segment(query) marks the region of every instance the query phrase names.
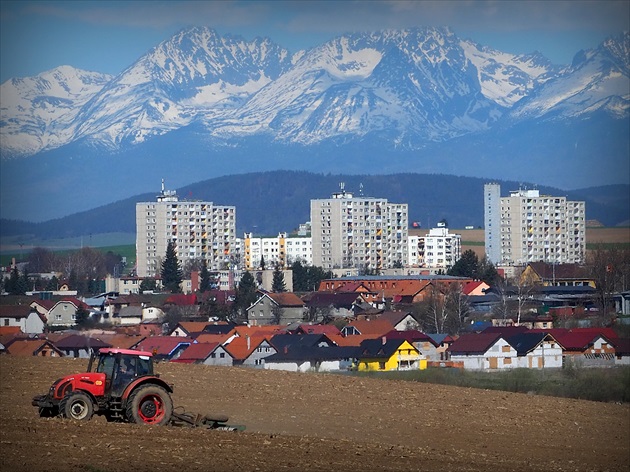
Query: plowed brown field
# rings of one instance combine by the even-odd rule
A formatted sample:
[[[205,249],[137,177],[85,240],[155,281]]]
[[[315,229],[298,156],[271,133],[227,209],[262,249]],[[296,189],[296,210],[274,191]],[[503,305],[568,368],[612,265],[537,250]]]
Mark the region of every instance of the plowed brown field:
[[[108,423],[100,416],[82,424],[57,418],[41,420],[30,403],[33,395],[45,392],[52,381],[63,375],[84,370],[87,363],[83,360],[0,356],[0,471],[102,472],[127,471],[428,471],[630,471],[630,406],[405,382],[322,374],[302,374],[246,369],[160,363],[156,369],[166,381],[175,384],[174,403],[194,412],[213,412],[229,414],[230,422],[247,425],[246,433]]]

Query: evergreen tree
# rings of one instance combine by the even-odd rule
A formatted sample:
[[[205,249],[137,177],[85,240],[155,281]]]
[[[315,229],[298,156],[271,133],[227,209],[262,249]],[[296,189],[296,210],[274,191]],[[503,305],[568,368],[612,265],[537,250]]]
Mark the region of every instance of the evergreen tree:
[[[82,306],[81,306],[77,309],[75,317],[75,324],[80,327],[86,327],[92,323],[90,323],[89,312]]]
[[[276,266],[273,273],[272,292],[286,292],[286,287],[283,273],[279,266]]]
[[[53,275],[53,276],[48,282],[46,286],[46,291],[54,291],[58,290],[59,285],[59,281],[55,275]]]
[[[485,256],[479,261],[478,270],[478,279],[483,281],[489,285],[494,285],[500,281],[500,276],[493,263]]]
[[[246,317],[246,309],[255,302],[257,298],[257,288],[255,280],[252,274],[247,270],[243,275],[236,290],[236,295],[233,307],[234,307],[234,316],[241,319]]]
[[[210,273],[208,270],[206,261],[204,259],[200,274],[199,292],[203,293],[211,289],[211,278]]]
[[[265,270],[265,263],[264,256],[261,256],[260,264],[260,268],[261,270]]]
[[[19,290],[21,294],[25,294],[28,291],[32,289],[32,286],[30,282],[28,274],[27,269],[24,269],[18,281]]]
[[[157,287],[157,281],[153,278],[144,278],[141,283],[139,287],[139,291],[142,293],[146,291],[148,292],[151,291],[156,291]]]
[[[448,271],[448,275],[454,276],[474,278],[478,278],[479,272],[479,263],[478,258],[475,252],[471,250],[465,250],[461,257]]]
[[[18,270],[16,266],[14,266],[11,272],[10,276],[7,280],[5,286],[7,292],[11,295],[15,295],[20,294],[17,292],[19,289],[18,281],[19,283],[19,274]]]
[[[293,288],[294,292],[305,292],[309,291],[308,284],[307,275],[307,271],[305,267],[301,263],[298,259],[291,266],[293,278]]]
[[[183,274],[177,257],[174,241],[169,241],[166,251],[166,255],[162,264],[161,273],[162,281],[164,288],[172,293],[180,293],[181,289],[180,285],[182,281]]]

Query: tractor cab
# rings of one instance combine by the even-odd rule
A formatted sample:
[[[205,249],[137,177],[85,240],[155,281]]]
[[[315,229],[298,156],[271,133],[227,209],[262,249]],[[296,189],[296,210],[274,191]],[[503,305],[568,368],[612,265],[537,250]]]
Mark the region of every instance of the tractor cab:
[[[154,373],[151,353],[124,349],[111,349],[101,349],[98,353],[94,353],[91,357],[88,366],[88,371],[101,374],[105,374],[105,392],[109,392],[115,396],[120,395],[124,389],[130,382],[139,377],[152,376],[157,377]]]

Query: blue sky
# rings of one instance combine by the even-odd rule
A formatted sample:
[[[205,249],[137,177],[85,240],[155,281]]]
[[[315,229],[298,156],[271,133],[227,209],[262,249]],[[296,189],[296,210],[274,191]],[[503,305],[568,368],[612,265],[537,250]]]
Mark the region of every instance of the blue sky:
[[[2,0],[0,4],[0,83],[12,77],[31,76],[61,65],[70,65],[87,70],[116,74],[134,62],[152,47],[186,26],[207,26],[223,34],[240,35],[249,41],[257,36],[266,36],[293,52],[320,44],[336,36],[349,32],[420,26],[450,26],[457,35],[507,52],[522,53],[540,51],[555,63],[568,65],[576,51],[595,47],[607,37],[629,29],[630,0],[614,1],[498,1],[494,0],[422,1],[393,0],[309,1],[228,1],[8,1]]]

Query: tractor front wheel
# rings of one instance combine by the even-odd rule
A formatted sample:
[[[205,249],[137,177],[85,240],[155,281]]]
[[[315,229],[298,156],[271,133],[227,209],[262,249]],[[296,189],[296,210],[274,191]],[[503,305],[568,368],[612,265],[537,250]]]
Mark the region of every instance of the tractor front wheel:
[[[126,415],[129,422],[140,424],[163,425],[167,424],[171,418],[173,409],[172,400],[169,394],[163,387],[156,385],[144,385],[136,389],[129,397],[126,410]]]
[[[94,409],[93,403],[90,397],[86,394],[80,391],[72,391],[63,397],[59,404],[59,411],[63,417],[81,421],[87,421],[91,419]]]

